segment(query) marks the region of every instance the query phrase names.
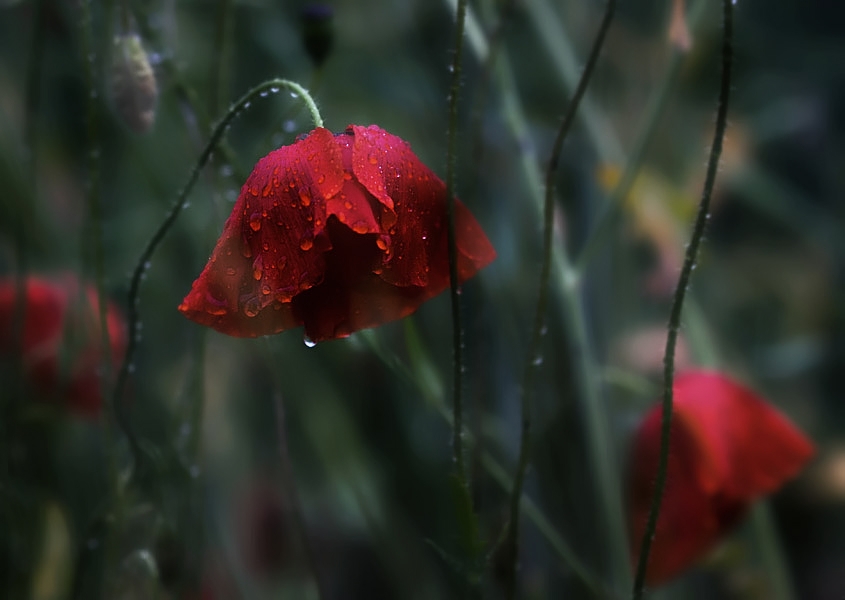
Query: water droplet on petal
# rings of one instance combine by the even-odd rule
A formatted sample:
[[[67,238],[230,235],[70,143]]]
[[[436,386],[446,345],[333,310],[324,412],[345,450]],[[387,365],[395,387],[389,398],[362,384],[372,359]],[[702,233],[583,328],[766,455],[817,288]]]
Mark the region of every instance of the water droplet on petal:
[[[226,272],[226,275],[231,276],[233,276],[237,274],[237,272],[235,268],[233,267],[228,267],[225,272]]]
[[[377,238],[376,243],[378,248],[384,251],[388,249],[390,245],[391,241],[390,236],[382,235]]]
[[[358,221],[352,225],[352,230],[356,233],[360,234],[364,234],[368,232],[369,228],[365,221]]]
[[[316,346],[316,342],[312,340],[306,335],[304,336],[303,337],[303,341],[306,347],[311,348],[315,347]]]
[[[308,207],[311,203],[311,198],[307,191],[303,190],[299,193],[300,200],[303,207]]]
[[[307,251],[311,249],[313,246],[313,239],[309,237],[306,237],[301,239],[300,243],[300,247],[303,251]]]
[[[374,165],[378,164],[378,160],[376,156],[372,155],[370,155],[368,159],[369,163],[373,165]]]
[[[317,180],[317,184],[321,184],[325,182],[325,175],[323,175],[321,174]]]
[[[256,297],[251,299],[244,303],[243,307],[243,311],[246,316],[252,318],[258,315],[260,311],[260,300]]]
[[[287,257],[283,256],[278,259],[277,265],[279,270],[281,271],[285,269],[287,262]]]
[[[254,231],[259,231],[261,227],[261,215],[258,213],[253,213],[250,218],[249,223],[250,228]]]

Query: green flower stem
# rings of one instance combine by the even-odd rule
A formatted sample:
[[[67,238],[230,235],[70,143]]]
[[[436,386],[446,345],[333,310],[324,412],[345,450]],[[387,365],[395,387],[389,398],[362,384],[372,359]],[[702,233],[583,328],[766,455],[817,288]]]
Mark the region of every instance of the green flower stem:
[[[769,590],[772,595],[772,600],[794,600],[794,586],[783,554],[782,545],[778,537],[769,506],[764,500],[753,505],[751,512],[751,526],[756,542],[757,549],[760,554],[765,573],[769,576],[770,580]]]
[[[323,127],[323,120],[315,103],[308,92],[297,83],[283,79],[273,79],[255,86],[234,103],[215,127],[208,142],[199,157],[190,174],[187,182],[179,193],[175,202],[162,223],[147,243],[133,272],[127,299],[127,314],[129,337],[125,358],[119,370],[112,400],[113,406],[118,424],[126,436],[133,454],[136,469],[140,466],[142,457],[141,449],[129,423],[129,416],[122,400],[123,392],[137,348],[140,333],[139,326],[139,295],[140,285],[150,266],[150,261],[155,251],[185,207],[185,202],[197,180],[202,169],[207,163],[232,121],[244,111],[257,98],[266,93],[286,89],[302,99],[311,114],[315,127]]]
[[[467,4],[467,0],[458,0],[456,10],[456,22],[454,38],[454,47],[449,98],[446,185],[448,233],[448,250],[450,281],[450,291],[453,337],[453,456],[459,482],[464,488],[468,487],[467,475],[463,453],[463,403],[462,394],[464,363],[463,352],[463,335],[460,310],[460,285],[458,277],[457,262],[455,214],[455,183],[458,104]]]
[[[602,520],[605,524],[605,545],[610,555],[615,588],[618,592],[629,588],[630,570],[628,547],[618,470],[611,450],[614,446],[607,419],[605,405],[600,386],[601,377],[586,327],[587,319],[582,300],[581,282],[570,263],[562,240],[557,240],[552,249],[552,273],[558,298],[562,305],[562,312],[572,356],[577,357],[575,365],[577,394],[582,407],[589,446],[589,458],[595,478]],[[504,119],[521,149],[520,162],[529,192],[540,215],[544,205],[544,191],[535,148],[532,143],[527,122],[516,89],[513,72],[507,56],[503,53],[496,65],[496,79],[502,99]]]
[[[211,82],[209,98],[209,114],[213,115],[218,113],[220,107],[225,101],[228,84],[228,73],[230,41],[232,37],[232,20],[233,4],[232,0],[219,0],[217,8],[215,23],[215,29],[209,80]]]
[[[529,456],[531,429],[530,419],[531,415],[530,399],[537,370],[541,361],[541,345],[547,310],[553,245],[554,183],[564,142],[574,122],[581,101],[586,91],[612,20],[615,10],[615,0],[608,0],[605,12],[584,69],[557,134],[546,174],[543,210],[543,250],[535,315],[520,397],[521,413],[521,430],[518,463],[510,500],[510,514],[506,547],[509,561],[505,578],[507,598],[514,598],[516,594],[516,573],[518,561],[518,540],[520,503]]]
[[[690,242],[687,249],[670,311],[667,339],[664,360],[664,385],[663,394],[660,455],[652,503],[646,528],[642,540],[633,591],[634,600],[642,598],[651,545],[655,532],[667,476],[673,405],[673,389],[675,349],[684,301],[709,216],[709,207],[714,186],[726,128],[731,85],[733,20],[733,0],[723,0],[723,42],[721,52],[721,80],[714,137],[708,162],[703,191]]]
[[[576,90],[582,77],[582,64],[571,44],[567,33],[560,25],[561,20],[556,10],[548,0],[524,0],[523,5],[544,46],[559,78],[567,90]],[[623,149],[608,120],[596,106],[587,94],[581,103],[582,107],[579,115],[599,155],[604,160],[610,162],[620,162],[624,160]]]
[[[386,366],[419,390],[428,404],[451,426],[453,415],[448,409],[443,399],[444,395],[438,372],[429,360],[412,319],[405,319],[405,335],[411,364],[408,366],[398,360],[397,355],[380,345],[378,337],[371,331],[362,331],[357,334]],[[560,560],[573,575],[597,597],[610,597],[599,578],[582,563],[574,550],[570,548],[538,506],[524,494],[519,508],[535,525],[540,533],[547,541]],[[513,481],[503,466],[489,452],[483,452],[481,458],[482,466],[505,492],[513,489]],[[472,445],[480,442],[469,431],[466,436],[467,444]]]
[[[97,314],[100,333],[101,361],[102,375],[100,383],[100,390],[103,398],[109,397],[107,391],[112,383],[113,368],[110,335],[107,316],[108,300],[105,289],[105,277],[102,214],[101,181],[100,177],[101,153],[99,134],[99,113],[96,70],[96,54],[91,0],[83,0],[80,6],[82,13],[82,58],[84,65],[86,88],[87,167],[88,175],[87,195],[86,199],[88,214],[83,234],[82,247],[83,265],[89,257],[85,247],[86,242],[90,242],[90,258],[93,266],[98,308]],[[114,437],[110,405],[104,401],[104,435],[109,449],[107,453],[110,485],[115,493],[119,493],[118,468],[113,447]],[[79,293],[88,301],[82,288]]]

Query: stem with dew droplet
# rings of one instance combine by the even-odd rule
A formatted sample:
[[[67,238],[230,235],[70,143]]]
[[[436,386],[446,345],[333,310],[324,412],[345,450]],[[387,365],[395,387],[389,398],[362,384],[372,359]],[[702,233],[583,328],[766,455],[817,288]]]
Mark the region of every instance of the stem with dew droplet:
[[[727,114],[730,95],[732,62],[733,0],[723,0],[723,42],[721,52],[721,79],[714,136],[709,158],[703,190],[690,241],[687,247],[684,260],[670,311],[664,359],[664,381],[659,462],[648,520],[641,544],[632,596],[634,600],[642,598],[651,546],[655,533],[667,477],[673,406],[673,391],[675,350],[685,296],[703,237],[709,215],[709,209],[727,124]]]
[[[323,121],[315,102],[307,90],[295,82],[283,79],[272,79],[255,86],[230,106],[226,113],[213,130],[210,138],[190,173],[187,183],[180,191],[175,202],[159,227],[148,242],[141,255],[133,272],[127,299],[127,315],[129,338],[125,356],[119,371],[112,399],[113,408],[119,425],[129,442],[136,468],[141,464],[143,455],[137,439],[131,428],[126,407],[121,401],[123,392],[137,347],[139,331],[139,313],[138,302],[140,285],[150,265],[150,261],[155,251],[185,207],[185,201],[196,182],[202,169],[208,162],[232,121],[263,93],[268,91],[277,92],[283,88],[289,90],[303,101],[311,114],[315,127],[323,127]]]

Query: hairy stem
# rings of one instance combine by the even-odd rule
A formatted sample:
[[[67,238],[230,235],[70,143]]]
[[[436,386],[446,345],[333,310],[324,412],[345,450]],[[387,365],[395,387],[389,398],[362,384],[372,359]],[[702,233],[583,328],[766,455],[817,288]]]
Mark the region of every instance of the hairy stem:
[[[554,201],[554,182],[564,142],[573,124],[579,107],[595,67],[615,10],[615,0],[609,0],[586,64],[553,144],[551,156],[546,174],[543,213],[543,250],[536,308],[520,398],[521,410],[521,430],[518,463],[510,498],[510,514],[506,547],[509,558],[508,571],[505,578],[507,598],[514,598],[516,594],[516,573],[518,562],[518,542],[520,503],[529,456],[531,429],[531,404],[530,399],[536,373],[541,362],[541,345],[549,297],[549,284],[552,260]]]
[[[451,80],[449,98],[446,185],[447,203],[448,239],[448,250],[450,281],[450,293],[453,335],[453,456],[458,477],[463,487],[468,485],[463,453],[463,408],[462,391],[464,366],[463,347],[463,335],[460,310],[460,286],[458,277],[455,220],[455,174],[456,166],[457,114],[467,2],[463,0],[458,0],[456,18],[453,61],[451,67]]]
[[[669,456],[673,405],[673,387],[675,350],[685,296],[696,261],[709,215],[710,202],[715,182],[723,140],[727,126],[727,115],[730,95],[732,58],[733,0],[723,0],[723,42],[721,52],[721,79],[714,136],[708,163],[702,195],[690,242],[687,249],[670,311],[664,361],[664,383],[662,405],[661,441],[658,468],[650,512],[641,545],[633,590],[633,600],[638,600],[642,597],[652,540],[654,536],[666,482]]]
[[[124,387],[132,367],[140,333],[139,324],[139,295],[140,285],[150,266],[150,262],[155,251],[186,206],[186,200],[197,180],[201,171],[222,139],[231,122],[245,110],[255,99],[268,92],[277,92],[281,89],[287,89],[295,96],[302,99],[311,114],[316,127],[322,127],[323,120],[315,103],[308,92],[297,83],[282,79],[273,79],[255,86],[234,103],[215,127],[208,142],[199,157],[190,174],[187,182],[179,193],[175,202],[162,223],[147,243],[133,272],[127,299],[127,315],[129,338],[125,357],[119,370],[112,400],[113,405],[119,426],[128,439],[137,470],[143,456],[138,441],[131,428],[127,408],[122,401]]]

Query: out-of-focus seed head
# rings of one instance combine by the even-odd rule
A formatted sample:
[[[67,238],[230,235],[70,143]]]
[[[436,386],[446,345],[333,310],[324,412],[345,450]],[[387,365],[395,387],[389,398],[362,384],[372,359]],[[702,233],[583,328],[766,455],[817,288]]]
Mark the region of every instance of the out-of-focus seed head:
[[[158,94],[157,82],[148,56],[138,34],[118,34],[114,40],[109,78],[109,88],[112,105],[119,118],[134,132],[140,134],[146,133],[154,124]]]
[[[310,3],[301,11],[303,44],[307,53],[317,68],[321,67],[331,52],[334,42],[333,9],[326,4],[318,3]]]

